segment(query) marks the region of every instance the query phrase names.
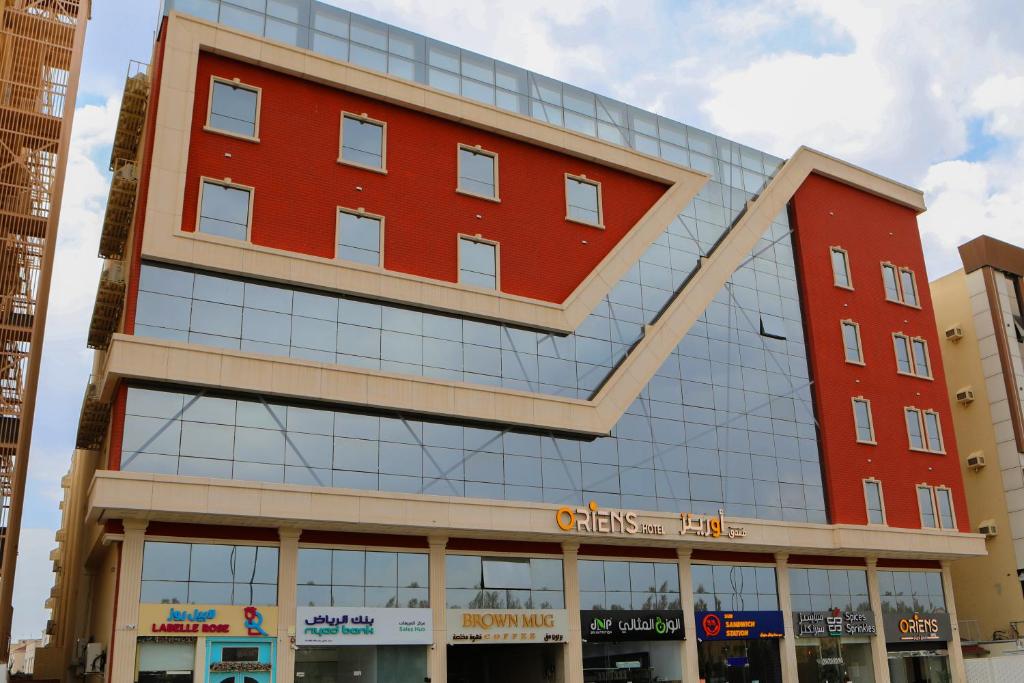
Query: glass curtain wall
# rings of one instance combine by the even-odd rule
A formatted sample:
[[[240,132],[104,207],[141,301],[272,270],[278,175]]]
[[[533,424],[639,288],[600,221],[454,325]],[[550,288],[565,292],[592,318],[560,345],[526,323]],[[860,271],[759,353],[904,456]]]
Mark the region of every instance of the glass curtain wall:
[[[248,605],[277,605],[278,547],[147,541],[144,546],[141,593],[141,602],[177,604],[188,603]]]

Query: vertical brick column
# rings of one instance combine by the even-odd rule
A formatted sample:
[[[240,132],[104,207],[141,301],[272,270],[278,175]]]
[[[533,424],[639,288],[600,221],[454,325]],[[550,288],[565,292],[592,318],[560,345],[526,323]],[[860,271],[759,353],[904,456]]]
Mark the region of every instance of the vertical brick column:
[[[447,657],[446,600],[445,559],[446,537],[428,537],[429,553],[429,600],[432,612],[433,630],[433,641],[428,652],[428,678],[433,683],[447,683]]]
[[[871,644],[875,683],[890,683],[886,644],[882,615],[882,608],[877,569],[877,558],[869,557],[866,560],[867,582],[870,607],[874,614],[877,634],[871,640]]]
[[[293,647],[296,625],[296,609],[298,545],[301,533],[301,529],[281,528],[278,530],[280,543],[279,554],[278,596],[278,632],[277,659],[275,668],[277,683],[290,683],[294,682],[295,654]]]
[[[583,683],[582,647],[578,563],[578,554],[579,544],[575,542],[566,542],[562,544],[563,556],[563,576],[565,607],[568,614],[569,632],[568,640],[563,649],[563,658],[564,683]]]
[[[784,632],[785,636],[781,639],[780,646],[782,677],[784,681],[797,681],[797,671],[795,634],[792,616],[790,582],[787,553],[776,553],[776,570],[779,607],[783,615]]]
[[[951,674],[954,681],[967,681],[965,666],[964,662],[956,608],[949,560],[942,560],[941,565],[941,574],[943,591],[946,604],[946,608],[951,624],[952,640],[948,643],[949,661]]]
[[[692,548],[677,548],[680,593],[685,637],[682,642],[683,668],[683,681],[699,681],[699,667],[698,646],[695,617],[695,603],[693,593],[692,566]]]
[[[124,532],[121,546],[114,642],[110,646],[114,649],[109,664],[110,670],[110,683],[132,683],[135,676],[136,650],[145,532],[149,521],[125,519],[123,523]]]

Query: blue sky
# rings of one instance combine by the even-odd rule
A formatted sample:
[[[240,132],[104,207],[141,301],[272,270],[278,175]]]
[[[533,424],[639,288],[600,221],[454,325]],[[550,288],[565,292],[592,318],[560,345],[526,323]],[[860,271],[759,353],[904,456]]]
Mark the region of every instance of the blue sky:
[[[615,0],[330,0],[337,5],[579,85],[786,158],[803,143],[924,190],[929,211],[919,219],[931,279],[958,268],[957,245],[983,232],[1024,246],[1024,44],[1019,39],[1024,7],[1018,0],[864,3],[847,0],[741,0],[737,1]],[[109,179],[107,162],[128,60],[148,61],[159,10],[157,0],[95,0],[88,32],[69,163],[35,425],[15,599],[14,638],[38,637],[48,615],[42,606],[52,582],[48,556],[59,521],[60,477],[66,472],[73,447],[80,403],[93,360],[84,343],[100,266],[96,250]]]

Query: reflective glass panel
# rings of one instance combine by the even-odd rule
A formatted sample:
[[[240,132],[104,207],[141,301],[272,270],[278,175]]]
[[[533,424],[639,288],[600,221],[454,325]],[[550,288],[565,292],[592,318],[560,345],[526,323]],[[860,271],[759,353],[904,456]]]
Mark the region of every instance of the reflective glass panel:
[[[932,493],[932,489],[928,487],[918,487],[917,489],[919,506],[921,514],[922,524],[922,528],[936,528],[937,525]]]
[[[458,152],[458,166],[459,170],[458,183],[459,189],[475,194],[487,197],[496,197],[497,193],[495,169],[496,165],[496,157],[487,153],[463,147],[459,147]]]
[[[849,274],[847,255],[845,251],[835,249],[831,251],[834,280],[835,284],[845,287],[850,287],[851,285]]]
[[[599,189],[597,184],[573,177],[565,177],[568,216],[572,219],[595,225],[601,225],[601,212],[599,202]]]
[[[342,142],[341,159],[373,168],[383,168],[384,125],[346,115],[342,119]]]
[[[255,90],[239,85],[230,84],[219,80],[213,82],[210,115],[210,126],[217,129],[249,137],[256,137],[256,128],[258,95]]]
[[[338,233],[337,258],[375,266],[381,265],[381,222],[379,218],[339,210],[338,217]]]
[[[248,237],[250,198],[250,190],[204,181],[202,188],[202,197],[198,228],[200,232],[246,241]]]

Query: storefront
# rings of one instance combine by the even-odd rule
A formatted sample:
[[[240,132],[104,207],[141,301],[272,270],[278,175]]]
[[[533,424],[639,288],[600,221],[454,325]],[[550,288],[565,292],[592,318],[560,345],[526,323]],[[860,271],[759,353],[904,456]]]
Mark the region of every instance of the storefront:
[[[196,650],[203,654],[202,682],[207,683],[272,683],[276,658],[277,617],[276,607],[231,605],[161,604],[141,604],[139,612],[139,637],[136,680],[140,683],[186,683],[195,680]]]
[[[427,653],[433,637],[432,612],[429,608],[351,608],[326,606],[322,607],[299,607],[296,616],[296,649],[295,678],[303,683],[373,683],[395,681],[420,681],[427,676]]]
[[[835,609],[830,611],[793,612],[793,624],[796,635],[797,670],[799,683],[843,683],[848,680],[858,683],[874,683],[874,674],[871,650],[871,638],[876,636],[877,630],[873,611],[846,611]]]
[[[520,683],[525,680],[540,683],[562,683],[563,677],[562,663],[564,644],[569,637],[568,616],[564,609],[480,610],[449,609],[446,614],[448,683]]]
[[[782,683],[782,678],[779,640],[783,637],[784,621],[781,611],[707,611],[696,613],[696,625],[700,676],[708,683]]]
[[[948,642],[952,637],[951,625],[948,614],[941,612],[884,614],[883,621],[886,639],[891,683],[948,683],[952,680],[948,658]]]
[[[581,623],[584,683],[627,680],[633,683],[679,683],[682,679],[681,642],[684,638],[683,613],[679,610],[585,610],[580,613]]]

